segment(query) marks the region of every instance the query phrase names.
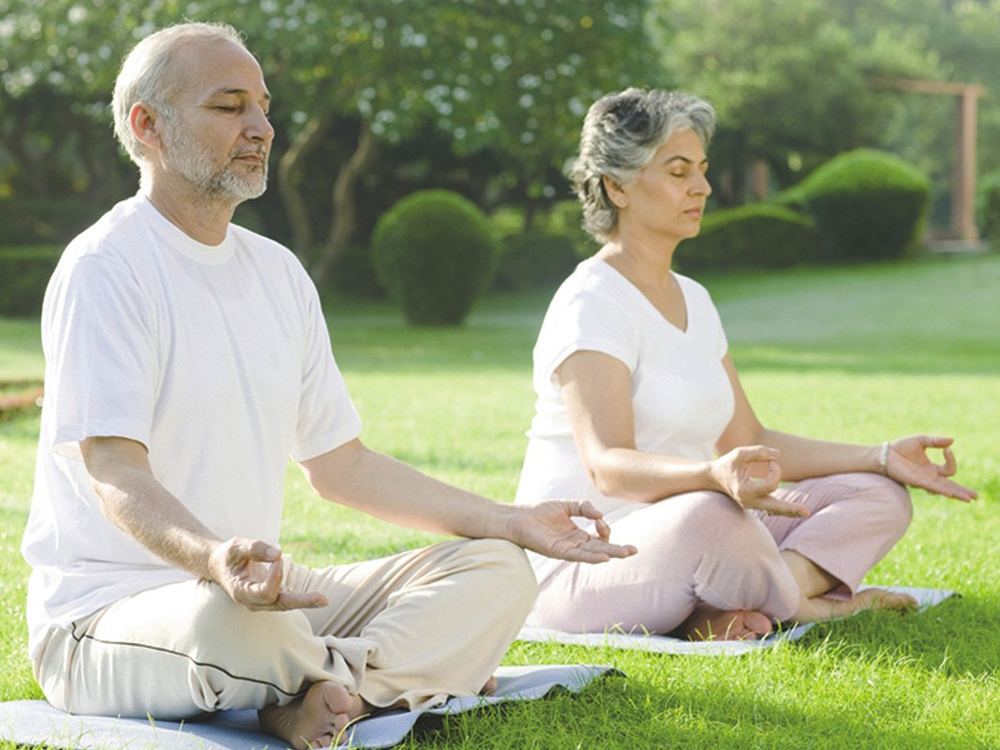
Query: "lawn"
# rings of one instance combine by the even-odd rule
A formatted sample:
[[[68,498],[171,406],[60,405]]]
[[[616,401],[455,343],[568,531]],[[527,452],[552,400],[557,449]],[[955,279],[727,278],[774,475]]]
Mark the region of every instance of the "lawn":
[[[459,716],[405,746],[425,748],[1000,748],[1000,643],[996,623],[1000,608],[1000,459],[995,445],[1000,421],[1000,256],[925,258],[896,266],[811,270],[702,279],[716,298],[730,338],[731,349],[757,413],[772,427],[818,437],[871,443],[921,430],[955,436],[961,481],[979,489],[981,500],[968,506],[914,492],[915,518],[909,534],[870,575],[867,582],[953,588],[963,595],[918,616],[867,612],[850,620],[817,626],[800,642],[737,658],[675,657],[535,644],[514,644],[505,663],[602,663],[614,665],[627,676],[603,680],[577,697],[562,696],[476,717]],[[506,501],[514,492],[532,410],[530,353],[548,295],[487,298],[463,329],[410,331],[386,305],[328,305],[334,349],[365,424],[364,441],[438,477]],[[0,422],[0,578],[5,616],[0,629],[1,700],[40,696],[24,654],[24,566],[17,549],[29,502],[37,415]],[[318,565],[385,554],[434,540],[427,535],[393,528],[313,499],[296,468],[289,466],[284,545],[298,560]],[[42,374],[36,322],[0,320],[0,381],[37,379]]]

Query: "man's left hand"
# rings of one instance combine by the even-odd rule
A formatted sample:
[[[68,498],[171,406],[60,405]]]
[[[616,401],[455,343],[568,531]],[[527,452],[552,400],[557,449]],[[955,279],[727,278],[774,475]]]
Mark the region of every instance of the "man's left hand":
[[[518,506],[507,522],[508,538],[525,548],[551,557],[576,562],[595,563],[606,562],[613,558],[625,558],[637,553],[635,546],[614,544],[609,541],[610,528],[599,511],[589,502],[549,500],[535,505]],[[573,520],[576,516],[595,521],[593,534],[578,527]]]

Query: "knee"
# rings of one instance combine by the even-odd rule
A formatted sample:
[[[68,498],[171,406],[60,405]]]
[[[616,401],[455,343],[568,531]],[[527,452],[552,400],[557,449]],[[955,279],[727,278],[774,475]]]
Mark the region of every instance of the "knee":
[[[909,492],[906,487],[887,477],[877,474],[863,474],[857,476],[856,481],[860,484],[865,496],[869,498],[873,506],[871,515],[877,515],[886,529],[895,532],[901,537],[908,527],[911,521],[913,513],[913,506]]]
[[[511,605],[520,604],[527,610],[532,605],[537,594],[537,579],[524,551],[521,547],[509,541],[490,538],[469,541],[467,548],[469,552],[481,557],[483,566],[492,571],[498,591],[503,591],[512,599]]]
[[[686,504],[682,511],[683,516],[679,528],[686,542],[704,550],[718,549],[739,550],[747,548],[749,540],[759,535],[759,525],[755,518],[728,496],[717,492],[699,492],[670,499],[665,503],[682,502]]]

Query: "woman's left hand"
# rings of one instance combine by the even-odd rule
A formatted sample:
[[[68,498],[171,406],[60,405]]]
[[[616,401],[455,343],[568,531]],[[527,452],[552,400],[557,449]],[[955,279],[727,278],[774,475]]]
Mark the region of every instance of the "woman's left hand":
[[[924,489],[933,494],[939,494],[965,502],[976,499],[978,495],[975,491],[949,479],[956,473],[957,467],[954,455],[950,448],[953,442],[952,438],[923,435],[917,435],[895,440],[890,443],[885,469],[889,477],[904,484]],[[926,451],[930,448],[943,449],[944,464],[935,464],[929,458]]]

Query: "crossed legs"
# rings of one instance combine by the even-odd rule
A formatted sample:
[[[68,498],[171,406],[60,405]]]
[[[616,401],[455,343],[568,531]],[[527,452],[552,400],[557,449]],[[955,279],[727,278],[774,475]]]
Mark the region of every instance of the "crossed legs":
[[[696,638],[753,638],[770,631],[773,622],[827,619],[872,606],[907,606],[906,598],[871,590],[855,593],[865,574],[889,551],[906,530],[912,513],[908,492],[898,484],[876,474],[845,474],[802,482],[779,490],[781,497],[806,504],[813,511],[809,519],[767,517],[743,511],[729,498],[712,492],[689,493],[649,505],[632,506],[610,515],[613,540],[638,546],[637,556],[588,569],[567,562],[541,583],[539,597],[528,621],[530,625],[580,632],[602,632],[606,630],[642,631]]]
[[[222,709],[258,708],[262,728],[298,747],[329,745],[350,721],[372,710],[397,705],[417,708],[441,702],[450,695],[475,694],[484,687],[522,624],[535,594],[535,581],[521,548],[499,540],[465,540],[445,543],[380,560],[318,570],[286,565],[286,586],[322,590],[330,605],[320,610],[252,613],[234,604],[216,584],[192,581],[155,588],[117,603],[65,630],[54,630],[36,664],[36,675],[48,699],[56,706],[78,713],[179,719]]]

